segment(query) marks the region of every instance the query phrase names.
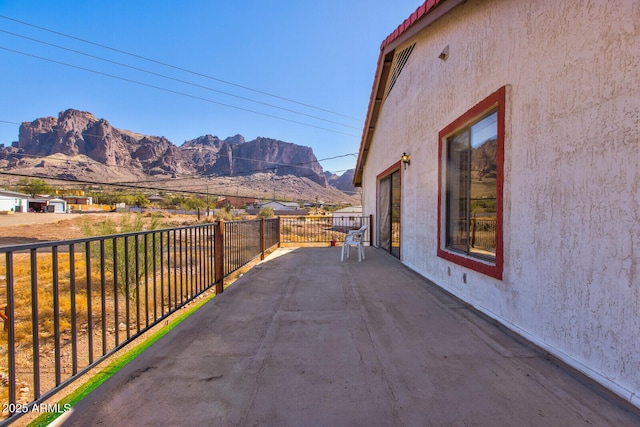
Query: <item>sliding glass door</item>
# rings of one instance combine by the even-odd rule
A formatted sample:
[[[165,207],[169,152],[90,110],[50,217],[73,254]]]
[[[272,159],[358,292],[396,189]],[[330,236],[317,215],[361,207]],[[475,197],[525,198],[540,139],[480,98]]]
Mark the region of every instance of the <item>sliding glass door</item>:
[[[400,258],[400,226],[401,188],[400,171],[398,170],[379,180],[378,191],[378,205],[379,209],[378,216],[379,219],[378,224],[379,247]]]

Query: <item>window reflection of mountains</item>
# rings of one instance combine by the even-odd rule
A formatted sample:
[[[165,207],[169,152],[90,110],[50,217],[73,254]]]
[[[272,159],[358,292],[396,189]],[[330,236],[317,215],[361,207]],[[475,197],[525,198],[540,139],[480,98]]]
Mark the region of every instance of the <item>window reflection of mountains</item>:
[[[489,139],[477,148],[471,148],[471,179],[477,181],[482,181],[490,178],[495,179],[497,171],[497,139]]]

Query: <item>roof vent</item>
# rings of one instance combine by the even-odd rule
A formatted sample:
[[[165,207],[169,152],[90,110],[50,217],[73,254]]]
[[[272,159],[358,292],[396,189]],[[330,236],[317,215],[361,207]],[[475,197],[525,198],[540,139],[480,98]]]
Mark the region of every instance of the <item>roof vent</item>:
[[[387,89],[385,94],[385,98],[388,96],[406,63],[411,53],[415,46],[415,43],[397,53],[393,70],[391,75]]]

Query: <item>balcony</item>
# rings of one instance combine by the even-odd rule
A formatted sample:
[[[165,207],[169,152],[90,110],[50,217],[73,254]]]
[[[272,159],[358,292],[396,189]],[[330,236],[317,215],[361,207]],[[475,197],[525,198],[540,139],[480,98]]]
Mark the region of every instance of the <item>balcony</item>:
[[[63,425],[385,425],[578,425],[640,425],[638,411],[495,323],[403,265],[395,256],[367,246],[366,259],[358,263],[356,255],[340,263],[340,247],[280,247],[166,334],[58,418]],[[16,391],[29,375],[33,400],[25,417],[16,411],[1,424],[27,421],[59,401],[55,393],[116,353],[154,325],[160,326],[187,303],[213,287],[222,288],[223,279],[283,240],[283,230],[327,245],[340,240],[334,224],[270,220],[200,226],[3,249],[5,261],[8,342],[9,402],[16,402]],[[22,286],[13,273],[21,260],[32,266],[27,289],[38,289],[39,295],[23,308],[15,300]],[[43,327],[43,294],[53,289],[53,336]],[[127,298],[117,291],[124,286],[136,289],[134,298]],[[30,324],[32,332],[19,339],[16,331]],[[40,271],[48,258],[55,267],[45,274]],[[95,311],[84,313],[81,308],[84,297],[87,308],[97,304]],[[62,330],[67,315],[71,321],[71,332]],[[65,299],[73,301],[70,308],[60,309]],[[82,339],[82,331],[88,328],[89,344]],[[31,314],[22,311],[31,305]],[[126,328],[111,328],[119,323]]]
[[[416,425],[639,425],[640,416],[614,397],[479,315],[477,312],[402,265],[396,258],[373,248],[366,248],[366,260],[359,263],[355,257],[340,264],[338,247],[309,248],[281,248],[234,283],[224,293],[215,297],[63,415],[64,425],[269,425],[276,426],[325,425],[337,426]]]

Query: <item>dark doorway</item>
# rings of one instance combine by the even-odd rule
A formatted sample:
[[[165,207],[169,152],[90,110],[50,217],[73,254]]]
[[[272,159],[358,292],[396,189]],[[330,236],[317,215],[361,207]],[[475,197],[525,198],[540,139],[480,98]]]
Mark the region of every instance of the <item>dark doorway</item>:
[[[378,196],[379,216],[378,229],[379,242],[379,247],[400,258],[400,233],[401,183],[400,170],[398,170],[380,179],[378,188],[379,192]]]

